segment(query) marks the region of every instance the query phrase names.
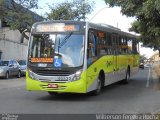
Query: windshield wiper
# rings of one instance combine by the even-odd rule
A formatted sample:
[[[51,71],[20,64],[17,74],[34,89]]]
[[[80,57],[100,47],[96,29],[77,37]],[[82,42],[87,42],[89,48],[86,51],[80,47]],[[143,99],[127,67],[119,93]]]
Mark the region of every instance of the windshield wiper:
[[[58,41],[58,52],[57,50],[59,56],[59,50],[67,41],[71,36],[73,32],[70,32],[69,34],[64,37],[64,40],[63,38],[61,43],[60,41],[61,41],[59,37]]]
[[[72,32],[66,36],[59,45],[59,48],[61,48],[67,41],[71,36],[73,32]]]

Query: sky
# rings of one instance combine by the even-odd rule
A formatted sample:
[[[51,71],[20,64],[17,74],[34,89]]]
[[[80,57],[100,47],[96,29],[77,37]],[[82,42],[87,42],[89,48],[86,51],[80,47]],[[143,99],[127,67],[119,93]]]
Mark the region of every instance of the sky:
[[[118,7],[110,8],[105,4],[104,0],[95,0],[95,7],[93,12],[89,15],[88,14],[88,19],[86,21],[92,22],[95,23],[103,23],[111,25],[119,28],[123,31],[128,32],[128,30],[131,26],[131,23],[136,19],[134,18],[126,17],[126,16],[121,14],[120,10],[122,10]],[[38,14],[44,16],[46,12],[49,12],[49,9],[47,4],[52,5],[53,1],[51,0],[39,0],[39,5],[40,9],[35,11],[38,13]],[[140,44],[140,52],[141,55],[145,55],[147,58],[151,57],[151,55],[155,52],[149,48],[147,48],[141,47],[142,44]],[[56,0],[58,1],[54,1],[54,3],[60,2],[65,0]],[[134,34],[133,32],[132,34]]]

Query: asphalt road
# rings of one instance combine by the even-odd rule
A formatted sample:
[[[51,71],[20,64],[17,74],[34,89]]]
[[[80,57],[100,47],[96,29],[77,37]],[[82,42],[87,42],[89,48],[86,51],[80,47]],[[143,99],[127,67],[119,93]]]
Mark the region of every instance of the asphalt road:
[[[27,114],[73,114],[71,113],[78,114],[85,114],[108,113],[124,113],[128,114],[133,113],[155,113],[160,111],[160,92],[158,89],[154,89],[155,80],[150,79],[148,88],[147,86],[146,88],[148,73],[148,69],[140,70],[138,74],[131,78],[129,84],[125,85],[118,83],[105,87],[102,92],[99,96],[93,96],[82,94],[63,94],[53,97],[49,95],[45,92],[30,92],[25,90],[25,77],[18,79],[19,78],[14,78],[6,80],[4,79],[0,79],[0,113]]]

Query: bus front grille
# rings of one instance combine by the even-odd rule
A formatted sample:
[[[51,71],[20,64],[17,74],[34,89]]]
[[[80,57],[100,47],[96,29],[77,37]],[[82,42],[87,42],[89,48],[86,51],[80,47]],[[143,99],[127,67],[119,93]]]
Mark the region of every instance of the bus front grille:
[[[65,70],[61,71],[63,70],[58,71],[54,70],[37,70],[33,72],[37,73],[38,75],[51,76],[68,76],[72,73],[69,71],[63,71]]]

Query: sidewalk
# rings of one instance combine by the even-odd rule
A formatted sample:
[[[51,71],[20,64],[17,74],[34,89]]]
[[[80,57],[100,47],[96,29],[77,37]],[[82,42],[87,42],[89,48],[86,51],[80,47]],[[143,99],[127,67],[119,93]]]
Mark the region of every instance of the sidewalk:
[[[156,62],[153,64],[152,72],[151,70],[152,75],[152,79],[154,83],[153,88],[157,90],[160,90],[160,63]]]
[[[153,87],[153,89],[158,90],[160,90],[160,62],[155,62],[153,65],[151,73],[152,73]],[[155,114],[159,114],[158,120],[160,120],[160,111],[156,111],[158,112]]]

